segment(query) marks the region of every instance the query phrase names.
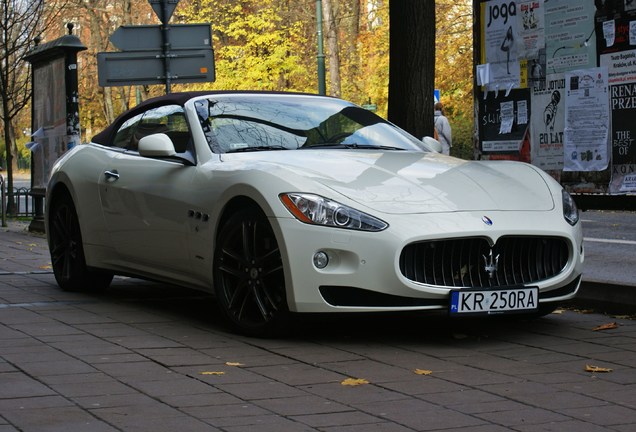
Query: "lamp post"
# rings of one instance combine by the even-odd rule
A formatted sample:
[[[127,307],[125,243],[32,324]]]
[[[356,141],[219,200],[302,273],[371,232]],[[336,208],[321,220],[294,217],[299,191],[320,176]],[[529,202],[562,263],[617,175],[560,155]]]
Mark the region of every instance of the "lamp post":
[[[323,48],[322,15],[322,0],[316,0],[317,29],[317,34],[318,52],[317,56],[318,76],[318,93],[321,95],[326,95],[325,72],[325,57]]]

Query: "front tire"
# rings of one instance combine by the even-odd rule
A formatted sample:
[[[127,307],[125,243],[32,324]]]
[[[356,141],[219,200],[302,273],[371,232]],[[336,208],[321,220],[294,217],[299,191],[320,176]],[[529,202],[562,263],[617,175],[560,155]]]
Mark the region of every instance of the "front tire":
[[[114,275],[108,272],[88,269],[86,265],[79,222],[75,207],[69,195],[60,195],[58,199],[52,202],[49,217],[49,247],[54,275],[58,284],[62,289],[70,291],[83,291],[104,289],[109,286]]]
[[[251,336],[269,337],[281,334],[285,329],[289,314],[286,297],[284,275],[281,254],[272,228],[264,214],[257,209],[240,211],[232,215],[223,226],[218,236],[214,261],[214,287],[218,303],[222,313],[235,331]]]

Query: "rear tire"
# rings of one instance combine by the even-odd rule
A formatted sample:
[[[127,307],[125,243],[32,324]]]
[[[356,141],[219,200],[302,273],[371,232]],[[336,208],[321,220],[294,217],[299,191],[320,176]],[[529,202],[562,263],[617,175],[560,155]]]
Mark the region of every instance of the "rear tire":
[[[79,221],[72,199],[65,193],[51,203],[51,208],[49,216],[49,247],[54,275],[58,284],[62,289],[70,291],[78,291],[99,290],[107,288],[113,279],[113,274],[109,272],[88,269],[86,265]]]
[[[231,216],[223,226],[218,235],[214,261],[214,288],[221,312],[235,331],[249,336],[268,337],[279,335],[286,330],[289,314],[286,297],[282,258],[275,235],[265,215],[257,209],[239,211]]]

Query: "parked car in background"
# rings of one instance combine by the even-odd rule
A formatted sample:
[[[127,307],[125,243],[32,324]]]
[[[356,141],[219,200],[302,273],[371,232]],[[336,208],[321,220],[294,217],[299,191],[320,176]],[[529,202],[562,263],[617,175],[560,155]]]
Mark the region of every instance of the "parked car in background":
[[[570,195],[551,177],[533,165],[504,161],[465,161],[438,154],[435,140],[421,141],[369,111],[341,99],[305,94],[242,92],[173,93],[144,102],[119,117],[88,144],[75,147],[55,162],[47,189],[46,222],[54,274],[60,287],[71,290],[106,288],[116,273],[155,280],[215,293],[220,310],[235,331],[258,336],[273,335],[284,329],[290,313],[319,313],[447,310],[453,316],[486,316],[503,314],[542,315],[576,295],[580,282],[584,257],[582,234],[577,209]]]

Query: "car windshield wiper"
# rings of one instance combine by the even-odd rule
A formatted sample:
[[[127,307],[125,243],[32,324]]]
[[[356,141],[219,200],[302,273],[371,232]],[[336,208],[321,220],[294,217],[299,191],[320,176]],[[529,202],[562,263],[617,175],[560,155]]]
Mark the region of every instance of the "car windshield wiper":
[[[301,149],[324,148],[332,148],[355,149],[368,149],[391,150],[396,150],[401,151],[405,150],[404,148],[392,146],[376,145],[363,144],[351,143],[319,143],[301,147]]]
[[[261,146],[253,146],[237,148],[226,151],[225,153],[250,152],[255,151],[280,150],[289,150],[287,147],[279,145],[273,146],[263,145]]]

